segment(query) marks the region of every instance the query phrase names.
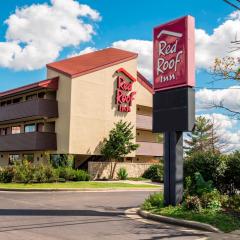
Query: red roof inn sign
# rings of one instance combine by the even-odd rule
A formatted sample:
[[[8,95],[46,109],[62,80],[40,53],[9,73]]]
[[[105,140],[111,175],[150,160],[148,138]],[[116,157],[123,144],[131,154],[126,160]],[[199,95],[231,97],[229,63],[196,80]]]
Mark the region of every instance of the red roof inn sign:
[[[193,130],[195,119],[195,97],[194,84],[195,80],[194,49],[194,17],[187,16],[182,18],[172,21],[154,28],[153,65],[154,84],[153,105],[153,132],[157,133],[164,132],[164,201],[165,205],[177,205],[182,202],[183,192],[183,132]]]
[[[184,86],[194,86],[194,20],[192,16],[187,16],[182,18],[172,21],[154,28],[154,48],[153,52],[154,54],[153,58],[154,64],[154,90],[157,91]]]
[[[117,77],[117,85],[116,96],[115,100],[117,105],[118,105],[118,111],[123,112],[131,112],[131,108],[133,100],[135,99],[136,91],[132,91],[133,87],[133,83],[137,81],[136,80],[130,73],[128,73],[125,69],[121,68],[117,70],[117,73],[124,73]]]

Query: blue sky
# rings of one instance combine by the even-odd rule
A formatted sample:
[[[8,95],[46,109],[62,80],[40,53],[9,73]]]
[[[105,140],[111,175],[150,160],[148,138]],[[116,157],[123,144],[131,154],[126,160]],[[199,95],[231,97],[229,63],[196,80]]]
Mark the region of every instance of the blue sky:
[[[68,47],[61,52],[59,59],[64,58],[77,49],[81,50],[88,46],[93,46],[97,48],[103,48],[111,45],[111,43],[120,40],[137,39],[152,40],[152,28],[169,20],[188,14],[194,16],[196,19],[196,27],[204,29],[210,34],[229,13],[233,12],[233,8],[227,5],[221,0],[205,0],[201,1],[183,0],[172,0],[170,5],[166,1],[152,0],[143,0],[139,1],[135,0],[113,0],[104,0],[100,1],[93,0],[89,1],[80,1],[80,3],[87,4],[101,14],[102,20],[95,24],[96,30],[96,35],[94,35],[91,42],[80,44],[78,48]],[[0,91],[4,90],[24,84],[40,80],[45,78],[45,68],[35,71],[17,71],[10,69],[0,68]],[[50,4],[50,1],[44,0],[9,0],[4,2],[4,6],[1,11],[0,20],[0,41],[5,41],[5,36],[7,25],[3,22],[10,17],[9,16],[15,12],[16,8],[20,8],[25,6],[29,6],[33,4],[41,4],[46,3]],[[205,73],[197,75],[198,85],[207,77]]]
[[[7,0],[2,7],[0,18],[0,91],[2,91],[30,83],[42,80],[46,78],[45,64],[54,61],[85,52],[112,46],[139,52],[139,70],[151,81],[152,55],[151,45],[153,27],[173,19],[186,15],[191,15],[195,17],[196,25],[196,86],[201,87],[216,87],[227,88],[237,83],[226,81],[217,83],[213,85],[207,84],[213,79],[207,71],[212,64],[215,57],[221,57],[228,55],[230,42],[238,33],[240,39],[240,14],[222,0],[204,0],[200,1],[186,0],[174,0],[170,1],[156,0],[81,0]],[[215,118],[224,125],[222,134],[228,137],[233,136],[232,146],[236,146],[236,142],[240,142],[239,122],[231,119],[223,111],[207,110],[202,107],[197,114],[210,114],[215,113]],[[206,99],[210,102],[214,99],[224,100],[229,108],[240,108],[233,100],[240,100],[240,89],[230,94],[223,89],[219,91],[209,90],[201,92],[196,96],[201,103]],[[88,5],[82,9],[82,4]],[[89,30],[87,24],[92,27]],[[62,33],[63,29],[66,33]]]

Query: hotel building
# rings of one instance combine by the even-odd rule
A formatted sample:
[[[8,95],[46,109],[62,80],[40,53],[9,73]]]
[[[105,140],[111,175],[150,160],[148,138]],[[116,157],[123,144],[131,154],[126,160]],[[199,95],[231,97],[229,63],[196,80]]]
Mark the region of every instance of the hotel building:
[[[137,54],[130,52],[112,48],[102,50],[52,63],[47,64],[47,79],[42,81],[0,93],[0,166],[11,164],[13,161],[25,158],[36,163],[44,161],[47,152],[54,156],[61,154],[73,154],[75,158],[75,166],[79,167],[89,161],[103,160],[99,148],[104,137],[108,137],[109,132],[119,120],[131,122],[134,127],[135,141],[141,146],[126,157],[125,161],[138,162],[150,162],[157,161],[163,154],[162,145],[158,140],[157,135],[152,133],[152,85],[137,70]]]

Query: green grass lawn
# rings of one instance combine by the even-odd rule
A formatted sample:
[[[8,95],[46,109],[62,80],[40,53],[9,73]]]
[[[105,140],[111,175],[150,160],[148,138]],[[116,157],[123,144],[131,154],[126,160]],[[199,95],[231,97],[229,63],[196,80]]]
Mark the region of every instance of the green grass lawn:
[[[159,209],[152,209],[151,212],[153,213],[171,217],[178,218],[206,223],[216,227],[222,231],[225,232],[230,232],[235,230],[240,229],[240,219],[229,214],[221,212],[217,212],[203,211],[199,213],[191,212],[193,211],[188,211],[182,207],[171,207],[173,206]]]
[[[67,182],[63,183],[36,183],[32,184],[14,183],[0,183],[0,188],[13,189],[28,189],[32,188],[36,189],[50,188],[54,189],[69,188],[77,188],[81,189],[90,188],[109,188],[113,189],[126,188],[130,189],[131,188],[145,188],[143,189],[150,188],[159,188],[159,186],[152,185],[148,184],[135,184],[116,182],[117,183],[99,182]]]
[[[221,211],[210,211],[206,209],[204,209],[200,212],[196,212],[188,210],[182,206],[180,205],[175,207],[171,206],[165,207],[163,205],[163,198],[162,194],[156,194],[156,196],[152,201],[152,203],[156,205],[155,206],[151,205],[150,200],[148,199],[147,198],[142,206],[142,209],[146,210],[152,213],[170,217],[200,222],[209,224],[216,227],[222,231],[225,232],[229,232],[240,229],[240,218],[232,215],[228,213]]]

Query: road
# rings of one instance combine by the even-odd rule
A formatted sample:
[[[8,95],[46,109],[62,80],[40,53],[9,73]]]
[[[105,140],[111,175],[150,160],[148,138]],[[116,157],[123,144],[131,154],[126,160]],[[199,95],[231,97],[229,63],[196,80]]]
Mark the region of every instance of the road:
[[[131,191],[126,192],[52,192],[38,193],[0,192],[0,240],[83,240],[116,240],[131,240],[147,240],[170,239],[196,239],[203,238],[204,234],[198,231],[147,221],[140,218],[134,219],[125,215],[125,211],[130,208],[138,207],[149,194],[151,192],[145,191]]]

